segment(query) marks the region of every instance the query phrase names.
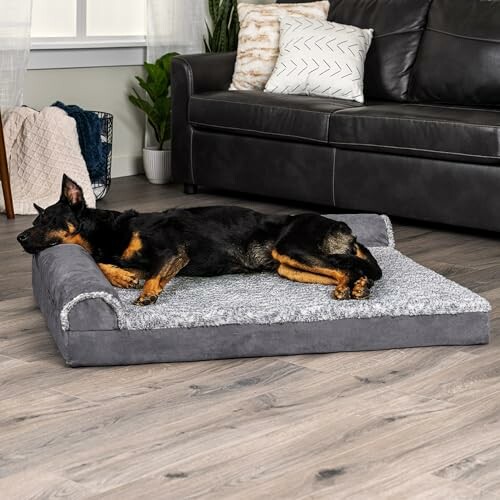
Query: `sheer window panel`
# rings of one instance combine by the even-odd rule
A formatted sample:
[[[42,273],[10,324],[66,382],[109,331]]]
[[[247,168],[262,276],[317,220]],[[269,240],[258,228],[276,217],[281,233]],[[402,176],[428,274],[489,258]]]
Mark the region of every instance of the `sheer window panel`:
[[[145,15],[146,11],[146,0],[86,0],[86,12],[87,36],[98,37],[131,36],[144,36],[146,29]]]
[[[77,0],[33,0],[31,36],[35,38],[56,38],[75,37],[77,33]]]

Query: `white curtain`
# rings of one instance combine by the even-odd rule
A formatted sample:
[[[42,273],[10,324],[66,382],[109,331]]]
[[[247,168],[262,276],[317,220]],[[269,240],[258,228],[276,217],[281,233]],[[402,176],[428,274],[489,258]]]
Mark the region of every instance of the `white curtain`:
[[[29,58],[32,0],[1,0],[0,29],[0,111],[11,107],[21,105],[23,101],[23,94],[24,80]]]
[[[208,12],[208,0],[147,0],[147,51],[146,58],[147,62],[153,62],[165,53],[176,52],[183,54],[192,53],[199,53],[204,51],[203,39],[206,33],[206,19]],[[145,133],[145,143],[147,147],[155,146],[156,142],[150,128],[146,122]]]
[[[162,55],[169,52],[190,53],[203,52],[203,38],[206,32],[205,27],[205,21],[208,8],[208,0],[148,0],[147,31],[147,62],[153,62]]]

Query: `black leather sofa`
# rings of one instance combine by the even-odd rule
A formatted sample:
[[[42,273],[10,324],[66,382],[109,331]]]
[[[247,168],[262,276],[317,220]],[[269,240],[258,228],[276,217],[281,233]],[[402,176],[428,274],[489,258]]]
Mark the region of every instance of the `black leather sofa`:
[[[411,218],[496,231],[500,231],[500,0],[335,0],[330,9],[329,20],[376,30],[365,66],[365,105],[336,99],[251,92],[228,91],[235,59],[234,53],[181,56],[173,60],[172,70],[173,114],[173,157],[174,179],[185,184],[186,192],[194,192],[198,185],[303,201],[359,211],[374,211]]]

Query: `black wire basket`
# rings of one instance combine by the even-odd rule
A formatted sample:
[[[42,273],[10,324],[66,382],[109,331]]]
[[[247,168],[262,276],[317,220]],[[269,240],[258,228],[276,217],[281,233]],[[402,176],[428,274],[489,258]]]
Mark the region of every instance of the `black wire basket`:
[[[92,111],[99,117],[101,124],[101,141],[106,153],[102,164],[98,170],[100,174],[91,179],[92,187],[97,200],[103,199],[109,190],[111,183],[112,150],[113,128],[113,116],[112,114],[100,111]]]

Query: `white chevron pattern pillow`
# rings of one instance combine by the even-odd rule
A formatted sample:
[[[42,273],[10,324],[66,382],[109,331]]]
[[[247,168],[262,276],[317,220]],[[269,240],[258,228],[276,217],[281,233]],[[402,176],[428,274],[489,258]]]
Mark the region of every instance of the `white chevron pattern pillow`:
[[[364,62],[373,37],[373,29],[361,29],[353,26],[302,17],[285,16],[280,21],[280,53],[274,70],[265,87],[265,91],[274,93],[315,95],[364,102],[363,90]]]
[[[240,26],[236,62],[232,82],[229,90],[263,90],[274,68],[279,52],[280,16],[296,16],[326,20],[330,5],[328,0],[306,3],[267,4],[261,5],[242,3],[238,3],[238,14]]]

